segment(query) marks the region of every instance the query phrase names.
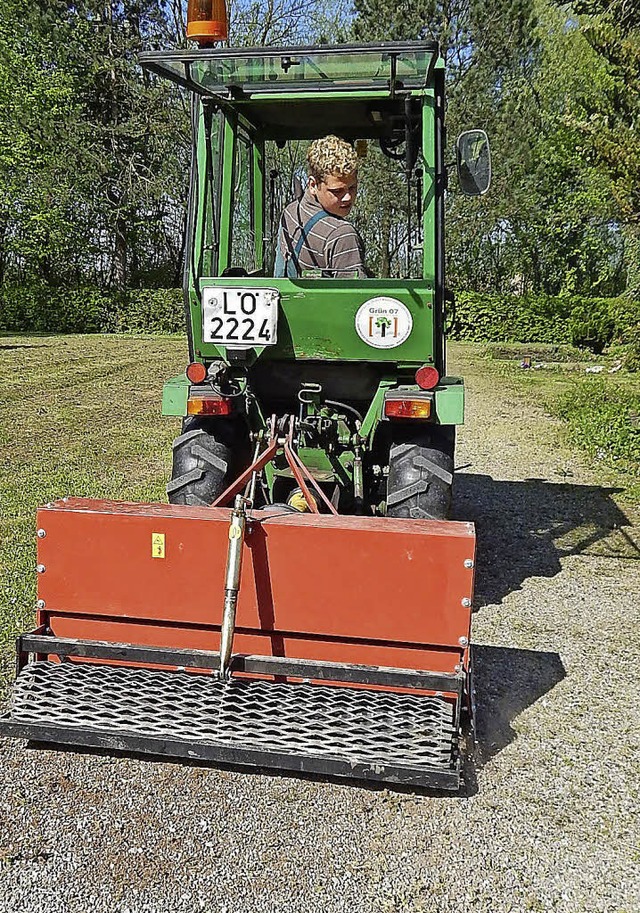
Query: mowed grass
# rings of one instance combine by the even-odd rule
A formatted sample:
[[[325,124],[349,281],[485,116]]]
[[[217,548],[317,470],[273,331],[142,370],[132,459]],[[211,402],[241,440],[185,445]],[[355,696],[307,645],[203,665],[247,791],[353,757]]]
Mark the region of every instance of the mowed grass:
[[[13,656],[15,635],[33,625],[35,614],[35,514],[37,506],[67,495],[142,501],[166,500],[164,489],[171,467],[171,442],[180,429],[180,419],[160,416],[163,381],[183,370],[187,360],[186,338],[174,336],[131,337],[98,335],[94,336],[0,336],[0,670],[6,683]]]

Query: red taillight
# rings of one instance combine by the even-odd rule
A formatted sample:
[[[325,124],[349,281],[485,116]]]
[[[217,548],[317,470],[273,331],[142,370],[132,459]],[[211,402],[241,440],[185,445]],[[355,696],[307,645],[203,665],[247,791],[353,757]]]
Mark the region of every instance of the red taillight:
[[[187,406],[187,415],[221,416],[230,415],[232,411],[232,402],[230,399],[213,395],[201,395],[188,398]]]
[[[387,418],[408,419],[426,419],[430,418],[431,412],[431,401],[428,399],[410,399],[391,399],[385,400],[384,407],[384,413]]]
[[[187,38],[195,40],[202,46],[227,40],[228,34],[228,24],[225,0],[188,0],[187,15]]]
[[[207,370],[204,364],[197,362],[193,362],[188,365],[186,369],[186,375],[190,382],[194,384],[200,384],[207,378]]]
[[[439,382],[440,378],[439,372],[435,367],[427,365],[423,365],[416,371],[415,378],[417,385],[424,390],[430,390],[436,387]]]

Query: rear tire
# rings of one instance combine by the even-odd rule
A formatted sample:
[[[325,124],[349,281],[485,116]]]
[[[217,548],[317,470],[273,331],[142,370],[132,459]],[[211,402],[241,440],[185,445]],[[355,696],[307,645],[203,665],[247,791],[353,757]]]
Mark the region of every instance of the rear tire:
[[[210,506],[232,480],[233,453],[237,438],[235,423],[227,419],[204,419],[197,417],[188,417],[183,420],[182,434],[173,441],[173,457],[172,476],[166,490],[170,503],[194,506]]]
[[[387,486],[387,516],[398,518],[429,519],[440,520],[448,518],[450,514],[454,466],[455,426],[438,426],[427,429],[394,429],[389,456],[389,472]]]

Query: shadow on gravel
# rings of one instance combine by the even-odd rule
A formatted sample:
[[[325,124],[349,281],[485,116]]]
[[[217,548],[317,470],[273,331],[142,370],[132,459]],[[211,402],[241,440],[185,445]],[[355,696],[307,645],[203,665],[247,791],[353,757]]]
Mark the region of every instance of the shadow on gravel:
[[[499,604],[505,596],[521,587],[525,580],[532,577],[553,577],[560,572],[560,559],[568,555],[583,555],[640,561],[640,545],[631,534],[631,522],[611,497],[620,490],[594,486],[550,482],[540,479],[527,479],[520,481],[496,481],[488,475],[456,473],[454,518],[475,522],[477,532],[477,568],[475,601],[477,607],[489,604]]]
[[[555,652],[538,651],[476,644],[473,648],[475,686],[477,701],[477,734],[478,744],[474,759],[476,768],[480,769],[488,761],[516,738],[516,733],[511,724],[521,713],[549,692],[564,678],[566,673],[559,654]]]

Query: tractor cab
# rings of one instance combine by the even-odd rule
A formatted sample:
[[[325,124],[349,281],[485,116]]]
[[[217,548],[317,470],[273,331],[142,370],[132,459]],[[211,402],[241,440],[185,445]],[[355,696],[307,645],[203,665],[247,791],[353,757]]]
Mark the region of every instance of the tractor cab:
[[[410,420],[427,425],[423,433],[452,459],[453,427],[463,421],[464,387],[461,379],[445,375],[444,196],[447,181],[444,142],[444,68],[436,42],[393,42],[376,44],[268,49],[224,48],[145,53],[140,59],[144,67],[190,91],[192,100],[193,151],[185,263],[185,293],[190,351],[189,370],[164,386],[163,412],[185,417],[185,428],[222,418],[233,428],[231,451],[246,454],[259,433],[265,433],[269,416],[298,415],[306,458],[331,481],[339,481],[328,457],[354,465],[354,435],[366,443],[370,499],[377,500],[391,445]],[[333,133],[352,143],[359,155],[359,189],[351,219],[364,240],[370,278],[327,278],[318,273],[276,278],[276,251],[282,211],[294,199],[301,196],[307,181],[306,152],[310,141]],[[467,193],[482,192],[489,179],[488,147],[482,131],[471,131],[458,144],[458,165]],[[177,452],[168,494],[180,504],[219,495],[219,484],[193,491],[194,455],[189,447],[184,458]],[[399,430],[388,427],[389,420],[403,423]],[[359,495],[342,503],[361,503]]]
[[[214,199],[199,198],[217,210],[195,214],[191,240],[202,259],[192,265],[195,280],[218,275],[232,268],[263,276],[272,276],[277,225],[281,209],[307,181],[304,155],[307,142],[331,133],[355,143],[363,161],[364,193],[374,194],[373,184],[387,182],[391,173],[396,178],[394,207],[405,216],[404,233],[391,266],[396,278],[429,279],[434,286],[436,199],[434,184],[438,171],[435,107],[441,100],[436,93],[437,45],[430,43],[280,49],[269,54],[263,49],[226,49],[175,54],[145,54],[142,59],[145,66],[192,91],[194,99],[194,116],[198,117],[196,175],[206,187],[207,177],[215,187]],[[369,145],[377,152],[373,166],[366,159]],[[209,218],[211,237],[202,238]],[[404,187],[396,179],[404,175]],[[425,227],[428,241],[423,249]],[[423,110],[428,103],[430,117]]]
[[[335,360],[400,364],[416,368],[425,362],[444,374],[445,362],[442,327],[444,316],[443,196],[446,182],[443,155],[443,65],[435,42],[405,42],[353,46],[201,50],[142,54],[142,65],[192,92],[194,145],[187,252],[187,292],[192,358],[250,364],[268,360]],[[367,245],[371,279],[323,279],[318,275],[302,275],[299,280],[273,279],[279,221],[284,207],[302,191],[306,182],[305,152],[308,142],[331,132],[354,143],[361,157],[359,196],[352,217]],[[394,215],[377,226],[381,192]],[[391,296],[396,304],[382,304],[380,296]],[[279,308],[270,306],[277,296]]]

